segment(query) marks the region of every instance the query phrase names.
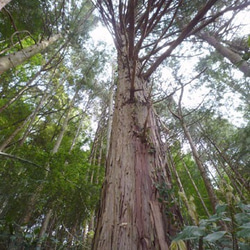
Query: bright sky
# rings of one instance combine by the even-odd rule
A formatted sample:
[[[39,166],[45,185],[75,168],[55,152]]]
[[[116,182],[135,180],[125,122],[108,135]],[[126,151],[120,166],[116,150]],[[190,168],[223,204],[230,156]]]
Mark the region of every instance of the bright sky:
[[[198,106],[203,101],[204,97],[208,92],[209,90],[203,87],[190,92],[191,86],[185,88],[183,99],[183,105],[186,107],[194,108]],[[99,41],[106,42],[108,46],[106,47],[114,47],[112,37],[108,30],[99,23],[97,27],[90,33],[94,41],[95,45],[97,45]],[[246,123],[243,119],[242,114],[234,112],[235,107],[228,108],[228,107],[222,105],[221,110],[225,115],[225,117],[230,117],[230,120],[234,122],[236,126],[240,126]],[[236,17],[236,22],[246,25],[238,33],[245,34],[249,34],[250,26],[250,16],[249,11],[246,11]],[[181,67],[180,72],[183,72],[183,75],[188,75],[194,77],[197,73],[192,71],[192,67],[197,61],[197,59],[193,59],[191,60],[184,60]],[[166,80],[166,86],[162,85],[164,89],[167,89],[167,84],[172,81],[174,85],[174,80],[169,70],[167,68],[162,71],[162,75]],[[239,96],[235,94],[227,94],[224,102],[228,101],[235,102],[236,106],[240,104]],[[239,72],[235,72],[240,76],[243,75]]]

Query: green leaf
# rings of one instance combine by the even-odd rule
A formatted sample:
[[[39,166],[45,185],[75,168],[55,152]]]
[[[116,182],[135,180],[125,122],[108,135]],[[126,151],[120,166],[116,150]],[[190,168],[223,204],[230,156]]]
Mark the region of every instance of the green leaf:
[[[250,205],[248,204],[246,204],[240,203],[239,206],[242,210],[246,212],[250,212]]]
[[[246,238],[250,238],[250,222],[246,223],[239,227],[239,229],[243,229],[239,231],[237,233],[238,238],[239,237]]]
[[[239,249],[242,250],[249,250],[249,243],[247,243],[239,242]]]
[[[246,213],[237,213],[235,216],[235,218],[237,222],[237,223],[241,225],[250,221],[250,214]]]
[[[174,239],[174,241],[183,240],[193,239],[197,239],[205,234],[204,230],[196,226],[188,226],[186,227],[185,227],[183,231]]]
[[[227,217],[221,219],[224,221],[231,222],[231,218]]]
[[[229,206],[227,204],[223,204],[221,205],[217,205],[216,208],[216,213],[218,214],[226,211],[226,208]]]
[[[250,222],[246,223],[239,227],[242,228],[246,228],[250,229]]]
[[[216,241],[222,238],[226,233],[226,231],[217,231],[219,232],[215,232],[210,234],[203,238],[203,240],[207,241],[212,242]]]
[[[237,232],[237,236],[239,237],[246,238],[250,238],[250,228],[245,228]]]
[[[204,221],[208,222],[212,223],[210,222],[216,222],[222,219],[223,218],[219,215],[216,214],[209,217],[209,218]]]

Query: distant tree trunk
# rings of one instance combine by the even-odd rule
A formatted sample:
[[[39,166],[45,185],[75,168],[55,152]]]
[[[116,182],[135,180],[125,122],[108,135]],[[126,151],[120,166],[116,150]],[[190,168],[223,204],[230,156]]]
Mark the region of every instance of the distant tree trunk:
[[[45,92],[41,98],[41,99],[34,111],[32,112],[29,123],[26,129],[26,130],[22,136],[20,142],[19,141],[19,146],[22,146],[24,143],[26,139],[29,134],[32,127],[32,125],[37,115],[37,114],[41,108],[42,106],[47,100],[49,96],[48,93]]]
[[[0,74],[4,73],[6,71],[23,63],[30,58],[38,53],[39,53],[52,44],[61,38],[61,36],[62,35],[58,34],[50,38],[49,40],[43,41],[34,45],[32,45],[17,52],[1,57],[0,58]]]
[[[215,214],[215,208],[218,202],[218,200],[214,192],[213,185],[212,187],[211,181],[208,176],[208,174],[205,168],[200,159],[199,155],[192,138],[190,133],[185,123],[186,122],[181,121],[181,124],[185,134],[185,136],[187,139],[191,148],[194,159],[197,165],[204,182],[207,192],[209,196],[213,211]]]
[[[36,190],[35,194],[32,196],[30,200],[27,208],[27,212],[24,218],[23,219],[22,224],[27,224],[29,221],[32,214],[33,209],[36,202],[39,194],[42,190],[43,186],[41,184]],[[68,123],[70,110],[72,108],[69,108],[64,121],[63,128],[61,131],[57,141],[52,150],[52,152],[53,154],[58,153],[57,152],[59,148]],[[50,211],[46,214],[44,221],[43,219],[43,225],[39,234],[39,240],[45,233],[47,228],[48,222],[46,221],[49,221],[53,211],[51,210],[52,211],[48,210]],[[77,131],[77,135],[79,135],[79,133],[82,121],[84,117],[84,111],[83,113],[80,122],[79,127]],[[73,105],[78,92],[77,90],[71,102],[70,107],[74,106]],[[47,96],[46,93],[42,98],[38,106],[46,100]],[[70,152],[72,151],[75,144],[75,137],[74,140],[69,151]],[[41,246],[39,245],[38,245],[39,247]]]
[[[207,135],[206,136],[206,137],[208,140],[218,153],[218,154],[224,161],[224,169],[225,167],[225,163],[229,166],[231,170],[234,174],[239,183],[244,187],[246,191],[248,191],[250,187],[249,184],[240,173],[238,170],[238,166],[235,166],[226,155],[226,154],[222,152],[213,140]]]
[[[206,148],[201,142],[201,144],[207,155],[209,155],[209,159],[221,180],[224,180],[224,178],[221,172],[223,172],[228,176],[233,187],[240,197],[242,201],[245,201],[245,198],[242,191],[244,190],[244,188],[241,183],[234,174],[234,172],[227,169],[227,168],[225,165],[225,161],[223,161],[220,159],[220,155],[217,155],[215,152],[214,153],[212,148]],[[215,163],[215,160],[214,159],[218,159]]]
[[[198,196],[205,211],[208,217],[210,216],[210,214],[206,205],[201,195],[197,186],[194,181],[192,176],[185,163],[184,161],[183,164],[183,165],[186,171],[193,186]]]
[[[70,112],[71,112],[75,102],[77,95],[78,95],[79,87],[77,87],[77,89],[68,107],[68,110],[66,112],[63,124],[62,125],[61,130],[58,136],[55,144],[52,150],[52,154],[53,154],[57,153],[60,146],[66,130],[67,129],[70,116]]]
[[[169,150],[170,149],[167,149],[169,158],[169,165],[171,166],[172,172],[173,172],[176,179],[177,184],[179,189],[181,193],[181,197],[183,201],[185,206],[186,206],[187,211],[190,216],[191,219],[194,225],[198,225],[199,223],[198,217],[193,208],[191,207],[190,206],[185,190],[183,186],[177,170],[175,165],[171,154]]]
[[[203,164],[201,160],[192,137],[189,131],[187,124],[186,124],[182,110],[182,105],[181,103],[183,95],[184,90],[184,86],[180,80],[179,81],[182,86],[181,87],[181,92],[178,103],[177,108],[177,113],[174,113],[171,108],[171,105],[176,102],[171,97],[169,109],[173,116],[178,119],[183,130],[185,136],[190,146],[192,154],[194,158],[196,164],[200,172],[202,178],[204,182],[213,210],[214,214],[216,210],[216,205],[218,204],[218,200],[215,194],[210,178],[209,178],[207,170]]]
[[[207,32],[200,32],[198,35],[201,39],[205,41],[216,49],[218,53],[219,53],[226,58],[233,64],[237,67],[239,68],[239,70],[243,72],[246,77],[250,77],[250,66],[247,61],[244,60],[240,55],[233,51],[229,48],[223,45],[216,37],[212,35]]]
[[[43,221],[43,223],[39,233],[38,240],[39,238],[36,248],[36,250],[41,250],[42,244],[43,243],[42,240],[45,234],[50,221],[50,219],[53,213],[53,210],[51,209],[50,208],[48,212],[47,212]]]
[[[67,128],[70,116],[70,113],[72,109],[79,91],[79,87],[77,87],[76,91],[70,103],[67,111],[65,115],[64,121],[60,132],[54,146],[51,152],[52,152],[52,155],[57,153],[61,144]],[[49,210],[45,216],[44,221],[43,219],[42,227],[39,234],[37,247],[36,250],[40,250],[41,249],[41,245],[40,243],[45,234],[51,217],[53,213],[53,211],[54,210],[50,209]]]
[[[32,114],[30,115],[25,119],[23,123],[18,126],[14,131],[0,146],[0,151],[5,151],[6,148],[19,132],[26,126],[30,119],[32,115]]]
[[[86,111],[82,111],[81,115],[80,116],[79,122],[76,133],[72,142],[69,152],[71,152],[76,144],[77,140],[78,139],[82,128],[82,124],[86,115],[85,112]]]
[[[23,88],[19,90],[17,94],[13,97],[5,104],[1,107],[0,108],[0,113],[6,109],[13,103],[19,99],[25,91],[32,87],[31,85],[35,80],[50,64],[55,58],[60,51],[67,45],[68,41],[69,40],[65,41],[63,45],[58,49],[42,67],[27,83]],[[1,61],[1,57],[0,59]]]
[[[11,3],[11,0],[0,0],[0,12],[1,10],[1,9],[5,7],[10,1]]]
[[[164,225],[164,218],[163,205],[158,201],[159,195],[155,185],[165,183],[170,189],[171,185],[170,181],[166,177],[167,175],[162,156],[160,140],[153,107],[147,98],[149,94],[144,88],[145,82],[137,76],[140,69],[135,73],[134,85],[139,91],[131,93],[129,77],[129,71],[133,73],[133,68],[128,69],[125,65],[126,58],[123,54],[119,54],[118,65],[118,82],[112,128],[110,149],[107,161],[106,172],[106,178],[103,189],[101,207],[95,237],[93,249],[129,249],[133,250],[146,249],[169,249],[166,233],[175,233],[170,224]]]

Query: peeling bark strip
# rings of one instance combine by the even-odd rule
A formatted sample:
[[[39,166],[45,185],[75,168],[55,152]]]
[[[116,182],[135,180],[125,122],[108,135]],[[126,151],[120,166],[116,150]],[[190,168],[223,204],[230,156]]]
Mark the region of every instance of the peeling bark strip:
[[[38,53],[39,53],[53,43],[58,40],[61,36],[62,35],[58,34],[48,39],[50,40],[43,41],[39,43],[28,47],[23,49],[20,51],[1,57],[0,58],[0,74],[1,74],[13,67],[15,67],[23,63],[30,58]]]

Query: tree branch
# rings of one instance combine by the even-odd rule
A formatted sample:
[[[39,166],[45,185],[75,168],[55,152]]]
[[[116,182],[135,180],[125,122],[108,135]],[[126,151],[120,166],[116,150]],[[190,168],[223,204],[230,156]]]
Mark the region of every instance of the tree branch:
[[[144,75],[145,79],[149,78],[151,75],[156,69],[172,52],[189,34],[190,32],[205,15],[210,9],[218,0],[210,0],[197,14],[189,23],[183,30],[179,36],[165,52],[160,56],[158,58],[155,62],[148,70]]]
[[[33,165],[40,168],[44,168],[43,167],[35,163],[30,161],[23,158],[21,158],[17,156],[5,153],[0,151],[0,156],[3,156],[8,158],[13,159],[26,163]],[[45,168],[46,171],[50,171],[49,169]]]

